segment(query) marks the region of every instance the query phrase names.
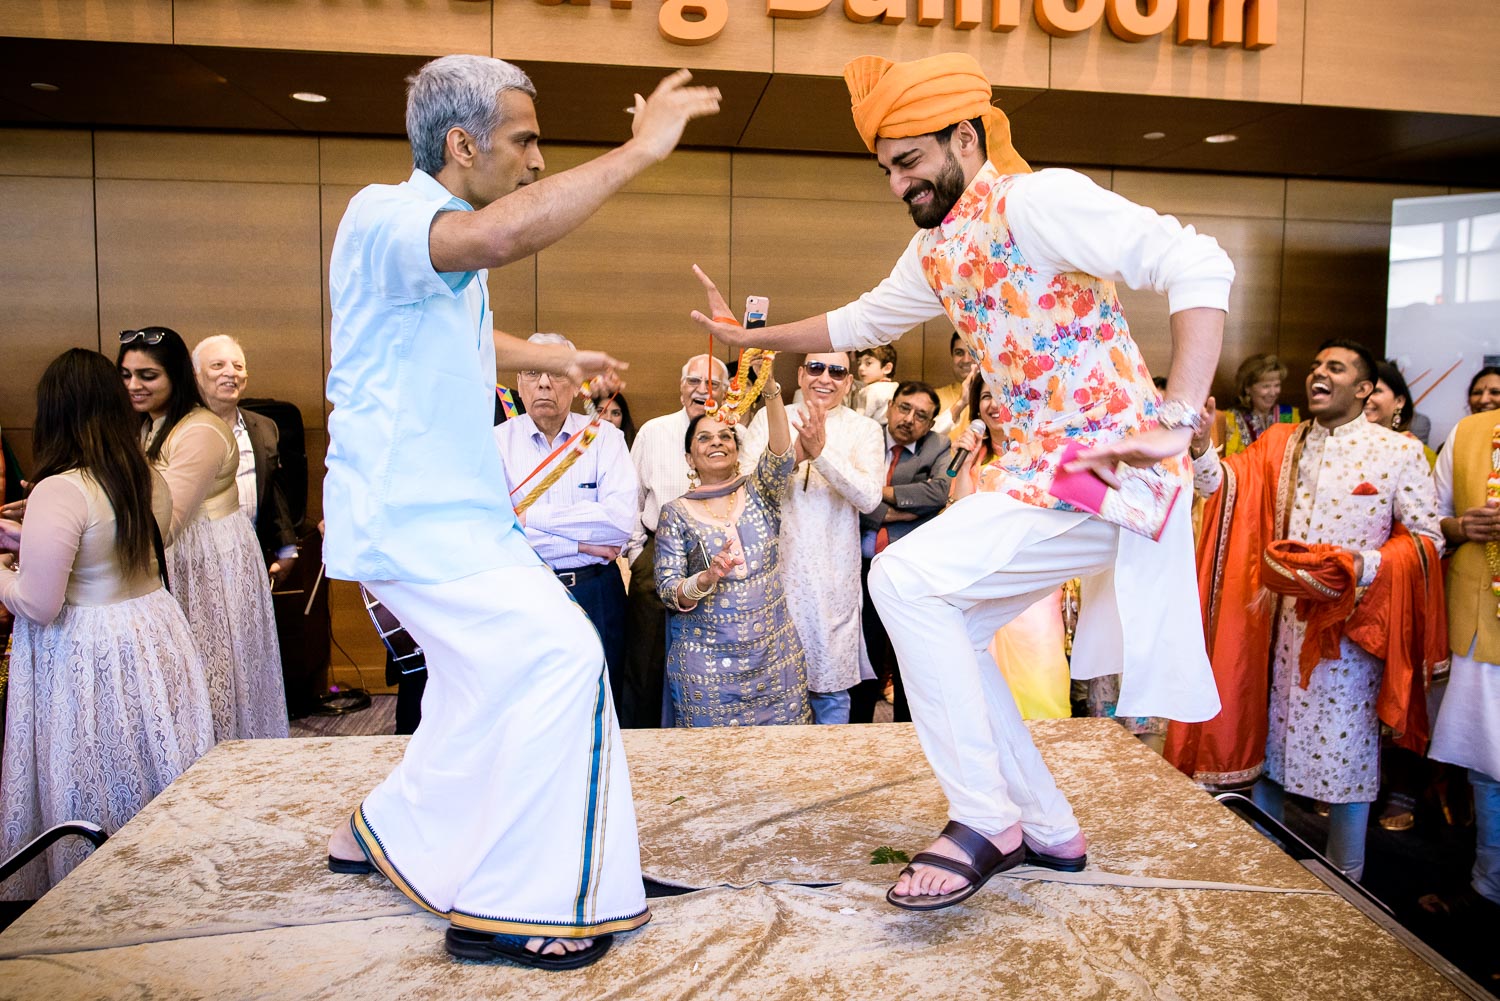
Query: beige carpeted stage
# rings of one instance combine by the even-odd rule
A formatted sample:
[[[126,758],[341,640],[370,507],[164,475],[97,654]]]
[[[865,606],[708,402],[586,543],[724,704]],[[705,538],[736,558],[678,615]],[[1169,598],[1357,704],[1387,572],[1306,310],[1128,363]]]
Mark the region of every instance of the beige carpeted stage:
[[[997,879],[963,906],[927,915],[895,911],[882,897],[901,864],[871,864],[871,853],[885,845],[915,854],[944,822],[944,805],[909,725],[626,732],[647,876],[701,891],[652,900],[652,924],[620,937],[606,959],[582,972],[552,973],[451,961],[440,944],[444,922],[412,906],[380,877],[333,876],[323,865],[326,834],[402,750],[404,737],[360,737],[228,743],[214,750],[0,937],[0,997],[38,999],[479,999],[1059,999],[1434,999],[1462,997],[1435,970],[1108,720],[1066,720],[1035,723],[1032,730],[1092,840],[1089,870],[1071,876],[1024,868]]]

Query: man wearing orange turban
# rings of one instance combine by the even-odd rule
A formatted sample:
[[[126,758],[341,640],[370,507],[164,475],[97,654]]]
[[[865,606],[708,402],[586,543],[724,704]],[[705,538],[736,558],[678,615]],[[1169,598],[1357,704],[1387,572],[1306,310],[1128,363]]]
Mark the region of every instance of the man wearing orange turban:
[[[1427,734],[1425,683],[1432,667],[1448,655],[1439,559],[1442,549],[1436,494],[1420,442],[1365,420],[1363,406],[1373,387],[1374,363],[1367,350],[1351,341],[1328,341],[1321,347],[1307,381],[1309,423],[1273,425],[1246,450],[1221,461],[1210,445],[1208,426],[1193,443],[1198,490],[1208,496],[1198,556],[1202,619],[1224,711],[1212,722],[1169,724],[1165,753],[1170,762],[1205,785],[1227,788],[1250,786],[1258,803],[1279,815],[1284,789],[1331,804],[1327,857],[1356,880],[1362,872],[1368,811],[1379,790],[1380,723],[1390,725],[1403,745],[1422,751]]]
[[[1087,841],[1042,760],[986,647],[997,628],[1074,576],[1086,579],[1072,666],[1076,678],[1122,673],[1119,714],[1205,721],[1220,709],[1199,629],[1173,608],[1195,595],[1188,504],[1167,505],[1187,479],[1186,449],[1216,366],[1234,267],[1214,241],[1099,187],[1074,170],[1032,171],[1011,145],[1009,124],[980,65],[967,54],[947,54],[905,63],[864,56],[845,67],[855,126],[919,228],[887,279],[854,303],[795,323],[746,331],[719,319],[730,311],[703,273],[713,318],[695,313],[698,323],[725,342],[800,351],[853,350],[891,342],[913,327],[946,314],[1001,407],[1009,447],[999,459],[997,489],[968,497],[883,551],[872,565],[868,588],[898,657],[921,744],[949,800],[951,824],[890,889],[888,901],[906,909],[930,910],[958,903],[995,873],[1024,861],[1067,871],[1084,868]],[[1141,535],[1052,494],[1053,479],[1064,473],[1114,483],[1121,462],[1153,499],[1162,521]],[[1175,351],[1166,401],[1158,394],[1121,310],[1115,281],[1168,294]],[[1067,445],[1083,451],[1062,470]]]

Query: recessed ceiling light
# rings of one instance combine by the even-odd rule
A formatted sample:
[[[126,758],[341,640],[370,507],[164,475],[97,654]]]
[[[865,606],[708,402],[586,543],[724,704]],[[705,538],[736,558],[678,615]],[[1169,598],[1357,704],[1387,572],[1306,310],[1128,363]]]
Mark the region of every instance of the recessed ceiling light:
[[[313,92],[304,92],[291,93],[291,98],[302,102],[317,104],[326,103],[329,99],[324,95]]]
[[[44,92],[56,92],[60,90],[58,86],[50,83],[42,82],[34,82],[29,85],[33,89]]]
[[[1166,133],[1158,131],[1145,133],[1142,137],[1144,139],[1150,141],[1160,140],[1166,137]]]
[[[1228,143],[1236,141],[1238,137],[1236,135],[1224,133],[1207,136],[1204,141],[1208,143],[1217,144]]]

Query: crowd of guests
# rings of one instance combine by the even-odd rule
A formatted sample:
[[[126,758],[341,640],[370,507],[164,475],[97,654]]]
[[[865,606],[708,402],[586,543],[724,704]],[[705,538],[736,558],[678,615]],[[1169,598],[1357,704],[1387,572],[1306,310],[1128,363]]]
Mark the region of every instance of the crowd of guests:
[[[1288,371],[1274,356],[1258,355],[1240,365],[1233,405],[1210,413],[1193,451],[1204,614],[1226,711],[1213,725],[1184,726],[1150,718],[1119,721],[1206,786],[1253,789],[1257,800],[1275,814],[1287,793],[1304,796],[1329,816],[1331,860],[1357,879],[1364,865],[1365,830],[1377,802],[1383,827],[1407,828],[1428,769],[1422,754],[1467,768],[1482,802],[1500,755],[1494,744],[1500,685],[1484,669],[1460,669],[1473,696],[1442,703],[1451,650],[1494,624],[1465,625],[1447,609],[1474,596],[1451,588],[1445,608],[1440,557],[1444,549],[1483,553],[1491,520],[1485,500],[1454,491],[1450,462],[1464,460],[1465,448],[1433,450],[1419,439],[1426,423],[1400,370],[1349,341],[1326,343],[1305,379],[1310,420],[1280,400]],[[741,427],[705,415],[705,406],[729,389],[729,370],[703,355],[682,366],[681,410],[646,421],[616,476],[635,479],[640,499],[637,529],[624,549],[632,578],[653,582],[628,588],[623,669],[611,672],[619,714],[626,727],[869,722],[883,697],[898,721],[910,719],[898,666],[864,586],[871,562],[888,544],[972,494],[996,488],[993,463],[1007,446],[1006,416],[956,340],[952,385],[895,382],[892,350],[808,355],[798,365],[796,403],[784,408],[778,396]],[[1073,687],[1068,679],[1069,632],[1080,601],[1076,583],[1048,596],[990,638],[987,650],[1026,716],[1113,715],[1119,679],[1107,676]],[[1482,822],[1476,894],[1500,901],[1495,819]],[[1476,415],[1500,409],[1500,372],[1488,368],[1474,376],[1469,399]],[[1269,579],[1280,572],[1313,581],[1301,590],[1274,587]],[[1285,556],[1272,543],[1302,542],[1312,557]]]
[[[0,510],[0,601],[13,619],[0,772],[0,856],[10,855],[53,824],[87,818],[113,832],[219,740],[288,736],[288,718],[270,587],[296,560],[295,529],[275,477],[277,429],[269,420],[238,408],[248,377],[244,354],[230,337],[209,337],[193,351],[168,327],[122,331],[115,365],[98,352],[72,349],[51,362],[38,384],[30,494]],[[64,843],[0,887],[0,897],[33,900],[70,870],[88,850]]]
[[[758,409],[741,420],[715,408],[741,375],[707,354],[684,361],[678,410],[635,425],[623,394],[593,401],[602,421],[574,411],[583,388],[553,373],[521,371],[497,408],[495,439],[518,502],[569,441],[588,446],[526,506],[522,523],[529,542],[588,615],[603,640],[615,708],[624,727],[871,723],[883,699],[897,722],[911,719],[897,662],[865,586],[872,561],[889,545],[969,496],[998,488],[995,464],[1009,446],[1006,414],[955,333],[951,384],[896,381],[893,347],[800,358],[793,404],[769,375]],[[1225,712],[1209,725],[1119,720],[1205,786],[1249,788],[1274,813],[1287,792],[1307,797],[1330,815],[1329,858],[1358,878],[1372,803],[1383,802],[1382,825],[1408,828],[1432,758],[1468,769],[1481,829],[1472,895],[1500,903],[1500,632],[1489,552],[1500,544],[1500,368],[1485,368],[1471,380],[1469,418],[1435,451],[1420,439],[1427,427],[1401,370],[1348,341],[1325,343],[1306,379],[1309,421],[1280,401],[1288,370],[1273,355],[1254,355],[1239,367],[1232,406],[1212,409],[1192,449],[1203,615]],[[168,327],[123,331],[115,366],[96,353],[70,350],[49,366],[39,386],[30,497],[0,511],[0,551],[26,554],[0,574],[0,599],[15,617],[0,797],[0,851],[9,853],[53,822],[84,815],[116,828],[218,740],[288,734],[270,586],[296,561],[296,530],[276,481],[276,426],[239,406],[248,377],[244,352],[230,337],[208,337],[192,351]],[[1080,589],[1063,587],[983,641],[1027,718],[1113,713],[1117,678],[1070,687],[1067,656]],[[77,856],[54,850],[45,870],[3,887],[7,896],[34,896],[76,864]],[[420,724],[421,675],[403,678],[398,731]],[[1444,606],[1439,555],[1453,555]]]

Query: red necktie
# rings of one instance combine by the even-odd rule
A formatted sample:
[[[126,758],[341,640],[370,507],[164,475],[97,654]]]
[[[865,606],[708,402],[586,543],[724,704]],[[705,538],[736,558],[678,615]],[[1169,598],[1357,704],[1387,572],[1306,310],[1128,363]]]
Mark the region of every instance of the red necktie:
[[[903,446],[898,443],[892,447],[891,459],[885,480],[885,485],[890,487],[893,483],[893,478]],[[878,555],[889,545],[888,528],[883,524],[878,530],[873,551]]]

